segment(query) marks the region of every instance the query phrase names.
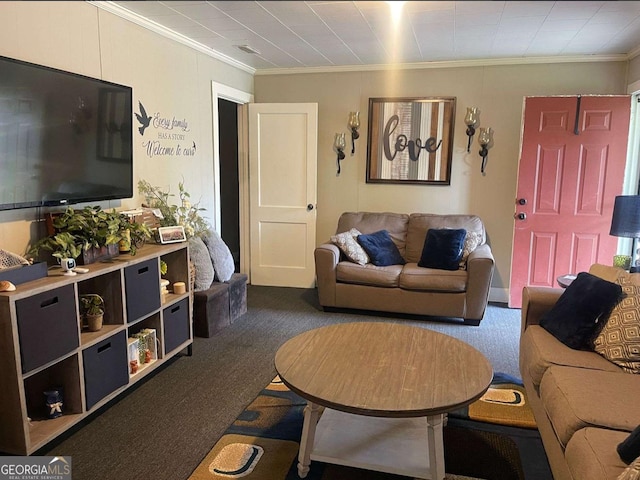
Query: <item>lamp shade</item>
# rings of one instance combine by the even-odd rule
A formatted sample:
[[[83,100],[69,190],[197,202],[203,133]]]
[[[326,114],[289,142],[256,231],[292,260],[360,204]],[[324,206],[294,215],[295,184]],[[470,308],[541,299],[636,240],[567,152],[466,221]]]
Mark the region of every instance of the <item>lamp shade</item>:
[[[636,238],[640,237],[640,195],[634,195],[632,196],[617,196],[615,199],[614,208],[610,232],[610,235],[621,237],[625,237]]]

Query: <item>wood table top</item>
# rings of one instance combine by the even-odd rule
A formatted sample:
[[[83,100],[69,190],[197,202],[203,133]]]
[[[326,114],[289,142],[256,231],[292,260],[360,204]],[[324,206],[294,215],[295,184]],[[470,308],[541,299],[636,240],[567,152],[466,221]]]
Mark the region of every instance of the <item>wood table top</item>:
[[[333,409],[363,415],[386,417],[414,417],[441,414],[468,405],[482,396],[490,384],[493,374],[489,361],[475,348],[453,337],[426,329],[399,324],[380,322],[359,322],[327,326],[303,333],[287,341],[276,353],[275,366],[282,381],[292,390],[311,402]]]

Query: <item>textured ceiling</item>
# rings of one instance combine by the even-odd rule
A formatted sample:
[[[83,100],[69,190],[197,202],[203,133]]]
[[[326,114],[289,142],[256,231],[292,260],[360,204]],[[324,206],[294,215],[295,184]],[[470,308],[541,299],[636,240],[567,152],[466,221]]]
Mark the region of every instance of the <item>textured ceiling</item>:
[[[164,27],[200,45],[255,70],[289,68],[355,66],[461,60],[485,60],[563,56],[572,57],[589,55],[634,57],[640,50],[640,1],[421,1],[399,2],[367,1],[310,1],[138,1],[96,2],[116,7],[133,19],[144,20],[150,28]],[[389,3],[404,3],[398,22],[393,20]],[[250,54],[238,49],[245,44],[260,53]]]

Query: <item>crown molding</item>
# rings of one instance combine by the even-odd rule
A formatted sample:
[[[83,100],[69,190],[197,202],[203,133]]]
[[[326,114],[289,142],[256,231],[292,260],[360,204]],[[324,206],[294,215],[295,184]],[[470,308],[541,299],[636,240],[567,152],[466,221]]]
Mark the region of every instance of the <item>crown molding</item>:
[[[256,73],[256,69],[247,65],[178,33],[145,18],[110,1],[89,1],[87,2],[101,9],[125,19],[161,35],[223,62],[234,67],[253,75]]]
[[[280,68],[256,69],[215,50],[167,28],[110,1],[85,0],[90,4],[127,20],[225,63],[253,75],[275,75],[317,73],[359,72],[368,71],[409,70],[448,68],[481,67],[490,66],[540,64],[605,62],[628,61],[640,55],[640,45],[627,54],[597,55],[554,56],[540,57],[521,57],[494,59],[460,60],[423,62],[396,64],[357,65]]]
[[[256,70],[255,75],[272,75],[318,73],[356,72],[369,71],[406,70],[445,68],[480,67],[491,66],[514,65],[544,64],[565,63],[606,62],[628,61],[630,56],[623,54],[616,54],[612,55],[592,55],[537,57],[525,57],[490,59],[464,60],[406,63],[402,64],[351,65],[345,66],[313,67],[280,68],[262,69]]]

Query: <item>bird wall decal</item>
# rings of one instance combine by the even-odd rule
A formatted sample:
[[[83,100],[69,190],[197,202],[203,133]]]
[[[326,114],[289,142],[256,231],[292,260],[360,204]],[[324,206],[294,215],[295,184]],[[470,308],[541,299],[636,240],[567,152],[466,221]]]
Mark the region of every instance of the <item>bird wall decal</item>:
[[[140,114],[135,113],[137,119],[141,126],[138,129],[141,135],[144,135],[144,131],[149,125],[151,121],[152,117],[148,116],[145,109],[140,101],[139,103]]]

